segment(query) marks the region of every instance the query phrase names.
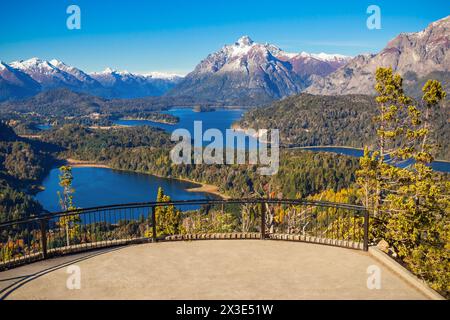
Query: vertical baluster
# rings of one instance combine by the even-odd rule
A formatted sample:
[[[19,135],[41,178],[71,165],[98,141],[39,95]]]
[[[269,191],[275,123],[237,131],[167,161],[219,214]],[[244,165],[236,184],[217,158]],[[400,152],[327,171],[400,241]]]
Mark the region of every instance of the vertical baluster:
[[[262,203],[261,214],[261,240],[264,240],[266,237],[266,208],[265,203]]]
[[[41,237],[41,241],[42,255],[45,260],[48,256],[47,255],[47,236],[46,232],[47,227],[46,226],[47,222],[45,219],[41,219],[40,222]]]
[[[152,242],[156,242],[157,240],[157,225],[156,216],[156,210],[155,206],[153,206],[151,207],[152,217],[151,215],[152,221]]]
[[[363,249],[364,251],[368,251],[368,246],[369,228],[369,214],[368,210],[365,210],[364,213],[364,238]]]

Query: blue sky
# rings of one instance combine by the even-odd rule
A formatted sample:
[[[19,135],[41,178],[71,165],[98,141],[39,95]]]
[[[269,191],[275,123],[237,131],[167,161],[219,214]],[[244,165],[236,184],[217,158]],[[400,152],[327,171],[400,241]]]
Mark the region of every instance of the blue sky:
[[[2,0],[0,26],[0,60],[8,62],[20,59],[27,59],[35,56],[45,59],[56,58],[87,71],[99,71],[109,66],[134,72],[159,71],[186,73],[192,70],[199,61],[226,44],[232,43],[242,35],[248,35],[255,41],[272,43],[288,51],[297,51],[337,53],[352,55],[365,52],[376,52],[383,48],[387,42],[401,32],[414,32],[423,29],[431,22],[450,14],[449,0],[417,1],[377,1],[351,0],[347,1],[257,0],[214,0],[208,1],[186,0],[130,0],[126,1],[104,0],[19,0]],[[81,30],[68,30],[66,26],[66,7],[76,3],[81,9]],[[381,7],[382,30],[370,30],[366,28],[367,7],[372,4]]]

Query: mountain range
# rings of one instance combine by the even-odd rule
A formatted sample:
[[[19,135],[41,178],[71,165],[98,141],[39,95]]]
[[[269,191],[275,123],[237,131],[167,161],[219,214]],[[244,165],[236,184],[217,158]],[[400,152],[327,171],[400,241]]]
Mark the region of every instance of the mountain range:
[[[414,33],[402,33],[389,42],[385,48],[377,54],[364,54],[353,57],[336,54],[289,53],[272,44],[255,42],[248,36],[241,37],[235,43],[223,46],[219,51],[210,54],[196,66],[194,70],[185,77],[155,73],[139,74],[109,69],[98,73],[88,73],[57,60],[48,61],[35,58],[23,61],[16,61],[9,64],[0,62],[0,100],[16,99],[34,95],[39,92],[57,88],[65,88],[78,92],[83,92],[107,98],[134,98],[166,95],[170,97],[214,101],[224,104],[259,105],[302,92],[325,95],[362,94],[374,94],[374,72],[379,66],[391,67],[404,77],[406,88],[417,94],[417,86],[430,77],[437,78],[447,87],[450,79],[450,15],[431,24],[422,31]]]
[[[75,67],[66,65],[64,62],[54,59],[49,61],[36,58],[32,58],[28,60],[16,61],[9,64],[0,61],[0,100],[15,99],[22,98],[34,95],[42,91],[64,88],[77,92],[83,92],[107,98],[136,98],[148,96],[158,96],[162,95],[177,84],[181,80],[181,76],[154,72],[147,74],[136,74],[125,71],[118,71],[107,68],[105,71],[97,73],[87,73]]]
[[[166,94],[173,97],[195,97],[201,100],[216,100],[222,102],[237,103],[270,101],[300,92],[310,85],[314,76],[326,76],[348,62],[351,58],[342,55],[295,53],[286,52],[273,45],[256,43],[247,36],[243,36],[234,44],[225,46],[219,51],[211,54],[184,78],[180,76],[160,73],[138,74],[108,68],[102,72],[88,73],[55,59],[50,61],[33,58],[23,61],[16,61],[9,64],[1,62],[0,77],[0,100],[15,99],[31,96],[39,92],[52,89],[63,88],[109,98],[136,98],[148,96],[160,96]]]

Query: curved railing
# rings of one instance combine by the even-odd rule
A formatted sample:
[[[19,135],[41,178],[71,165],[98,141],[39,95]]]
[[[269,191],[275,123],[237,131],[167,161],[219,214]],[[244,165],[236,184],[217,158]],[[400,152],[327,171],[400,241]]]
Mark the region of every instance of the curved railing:
[[[180,240],[224,239],[266,239],[310,242],[364,250],[368,249],[368,230],[369,216],[365,207],[350,204],[292,199],[203,199],[160,202],[130,203],[95,207],[55,213],[47,213],[23,219],[0,223],[0,270],[58,255],[106,247],[135,243]]]

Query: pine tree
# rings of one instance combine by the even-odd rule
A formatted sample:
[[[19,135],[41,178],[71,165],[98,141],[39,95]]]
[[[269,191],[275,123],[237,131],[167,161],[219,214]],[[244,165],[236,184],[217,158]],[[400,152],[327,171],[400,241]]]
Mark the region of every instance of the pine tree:
[[[59,184],[63,189],[62,194],[59,190],[57,193],[62,211],[70,211],[77,210],[73,203],[73,195],[75,191],[72,186],[73,179],[72,170],[71,166],[60,166]],[[81,221],[79,215],[75,214],[60,217],[59,221],[59,225],[65,229],[66,239],[66,245],[70,247],[70,239],[75,237],[79,232],[80,228],[78,223]]]
[[[433,111],[446,96],[439,81],[429,80],[423,88],[423,103],[422,110],[416,107],[409,107],[409,127],[405,134],[405,138],[410,146],[403,154],[416,162],[406,170],[398,170],[398,175],[396,192],[388,195],[385,207],[391,214],[386,230],[386,236],[398,254],[416,274],[428,280],[435,289],[449,293],[450,277],[450,250],[449,228],[450,202],[448,195],[450,185],[449,181],[443,181],[432,169],[430,165],[434,158],[432,153],[436,146],[429,140],[431,127],[429,120]]]
[[[417,106],[403,93],[401,76],[393,74],[391,68],[378,68],[376,75],[377,82],[376,89],[379,95],[376,99],[380,112],[374,120],[378,126],[377,134],[379,139],[378,151],[371,153],[367,148],[359,163],[361,168],[357,173],[357,180],[364,205],[377,217],[371,221],[372,236],[379,239],[385,239],[394,251],[415,274],[427,280],[431,286],[449,296],[450,272],[450,220],[450,201],[448,197],[450,183],[433,171],[430,165],[434,159],[433,153],[436,149],[430,138],[431,126],[430,120],[434,112],[446,95],[438,81],[429,80],[423,88],[422,104]],[[414,161],[407,169],[394,166],[398,160]],[[386,163],[385,155],[389,155],[390,163]]]
[[[377,131],[378,141],[378,152],[376,156],[378,160],[375,183],[374,206],[374,214],[376,217],[380,216],[380,212],[383,200],[383,193],[391,187],[391,184],[387,181],[392,180],[397,173],[395,167],[385,164],[388,156],[391,164],[395,164],[396,161],[405,159],[403,148],[399,148],[399,143],[402,143],[402,135],[404,134],[406,125],[403,120],[402,114],[406,106],[411,103],[411,99],[404,94],[403,87],[403,80],[399,74],[394,74],[392,68],[383,68],[381,67],[376,69],[376,82],[375,89],[378,94],[376,98],[379,114],[373,119],[378,125]]]

